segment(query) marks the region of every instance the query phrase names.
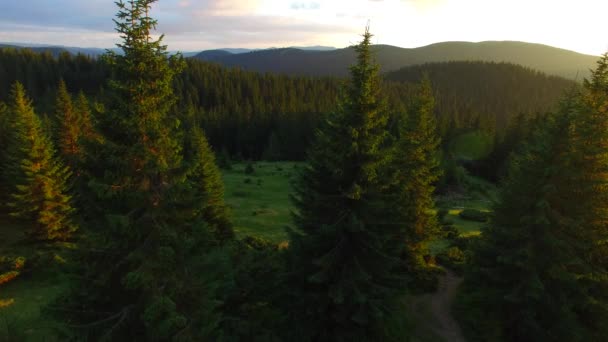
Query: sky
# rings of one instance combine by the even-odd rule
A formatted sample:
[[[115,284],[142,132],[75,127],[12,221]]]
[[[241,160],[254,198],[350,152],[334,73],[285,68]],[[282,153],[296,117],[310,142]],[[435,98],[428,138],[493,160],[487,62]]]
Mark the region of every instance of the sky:
[[[152,16],[159,21],[156,33],[164,33],[169,50],[192,51],[219,48],[259,48],[320,45],[338,47],[344,47],[357,43],[368,22],[376,44],[386,44],[403,47],[416,47],[444,41],[464,41],[511,40],[545,44],[589,54],[598,55],[608,51],[608,34],[605,23],[605,15],[608,11],[608,0],[295,0],[159,0],[153,7]],[[109,48],[119,41],[112,19],[117,10],[113,0],[0,0],[0,42],[14,42],[72,46]]]

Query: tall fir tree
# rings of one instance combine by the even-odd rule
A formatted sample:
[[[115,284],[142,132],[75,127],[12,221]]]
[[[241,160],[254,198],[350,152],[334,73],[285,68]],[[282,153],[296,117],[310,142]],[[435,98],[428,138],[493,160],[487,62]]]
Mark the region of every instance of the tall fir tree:
[[[78,94],[74,103],[74,110],[77,115],[78,119],[78,123],[80,126],[81,134],[79,138],[81,141],[80,145],[84,145],[83,141],[84,142],[89,141],[93,141],[100,138],[100,137],[95,130],[95,127],[91,111],[91,107],[87,98],[84,92],[80,91]],[[84,151],[85,147],[81,146],[83,150],[82,155],[84,156]],[[80,159],[85,159],[83,157]]]
[[[214,222],[207,222],[209,212],[216,216],[211,218],[221,221],[220,214],[212,208],[211,200],[219,199],[206,197],[204,186],[214,187],[205,168],[213,166],[213,159],[206,159],[193,163],[184,159],[184,138],[177,132],[182,122],[170,114],[176,100],[172,86],[173,77],[182,70],[184,64],[181,55],[169,56],[160,36],[157,41],[150,37],[157,22],[148,15],[154,0],[133,0],[128,2],[118,1],[119,10],[115,24],[123,40],[118,46],[123,54],[108,53],[104,58],[113,70],[106,95],[105,110],[98,118],[97,130],[100,137],[88,144],[86,159],[89,194],[98,207],[91,214],[91,252],[86,256],[88,275],[70,297],[72,305],[89,310],[87,315],[71,317],[92,328],[89,333],[109,339],[129,339],[166,340],[174,339],[214,340],[220,315],[215,310],[219,301],[213,280],[205,281],[204,272],[211,273],[225,266],[225,262],[214,263],[209,261],[217,244],[212,232]],[[208,177],[204,179],[193,179],[197,172]],[[197,150],[202,150],[198,140]]]
[[[55,118],[57,129],[56,133],[58,148],[63,159],[73,172],[75,177],[75,181],[77,185],[78,193],[83,193],[82,189],[84,180],[80,179],[84,170],[85,156],[85,151],[87,144],[91,144],[95,139],[99,138],[94,129],[88,101],[82,91],[77,95],[75,102],[68,91],[65,82],[61,80],[58,87],[55,105]]]
[[[403,259],[410,275],[422,271],[426,266],[423,256],[428,255],[427,244],[438,232],[438,226],[433,195],[435,189],[434,184],[438,181],[441,174],[439,166],[439,150],[440,140],[437,134],[434,112],[434,97],[429,78],[425,77],[412,95],[407,111],[399,120],[397,141],[393,144],[388,178],[392,179],[392,183],[387,188],[387,196],[394,196],[394,200],[390,204],[394,211],[392,215],[397,223],[402,225],[402,240],[405,245]]]
[[[13,132],[11,128],[12,124],[12,118],[9,113],[9,110],[5,103],[0,102],[0,204],[0,210],[4,210],[9,196],[9,184],[12,182],[4,177],[3,176],[5,172],[7,158],[8,158],[7,152],[10,141],[10,137]]]
[[[484,339],[516,341],[602,341],[608,339],[608,291],[608,249],[605,243],[608,239],[608,194],[606,190],[608,185],[608,113],[607,60],[605,55],[600,61],[590,80],[585,82],[583,90],[568,97],[556,115],[546,117],[536,125],[533,136],[521,153],[511,162],[511,169],[496,207],[492,225],[484,231],[482,241],[475,251],[471,269],[464,285],[470,299],[469,304],[480,308],[480,320],[475,324],[476,334]],[[478,322],[494,322],[487,326]]]
[[[385,214],[385,197],[382,192],[384,180],[379,176],[387,161],[386,144],[387,113],[384,99],[381,94],[377,63],[373,62],[371,43],[372,36],[367,29],[361,43],[355,47],[358,62],[351,67],[351,79],[337,111],[329,116],[317,133],[316,140],[309,152],[308,164],[296,182],[293,198],[297,210],[294,215],[299,234],[292,234],[290,248],[292,284],[295,296],[293,309],[300,328],[293,333],[313,340],[330,341],[342,341],[358,339],[382,339],[383,322],[390,313],[401,283],[393,273],[399,254],[393,225]]]
[[[11,216],[19,218],[31,223],[33,227],[26,233],[31,237],[37,240],[70,240],[78,228],[73,220],[74,208],[72,207],[68,181],[70,174],[69,168],[63,165],[56,156],[52,141],[43,129],[40,118],[35,114],[31,102],[26,96],[23,86],[18,82],[13,85],[10,111],[15,120],[11,128],[14,132],[10,137],[4,177],[10,188],[10,197],[8,201]]]
[[[583,294],[577,304],[576,310],[579,315],[579,321],[589,335],[589,340],[608,340],[608,265],[608,98],[608,52],[598,60],[596,69],[592,73],[590,79],[586,80],[578,102],[576,119],[573,126],[572,139],[569,146],[571,150],[570,156],[567,160],[571,169],[571,176],[566,179],[570,191],[565,198],[568,202],[567,215],[570,219],[564,223],[572,226],[571,235],[577,237],[576,253],[580,256],[580,263],[577,267],[578,286]]]
[[[197,127],[193,127],[190,132],[190,138],[187,154],[188,160],[192,163],[191,168],[191,172],[188,177],[195,191],[197,199],[195,200],[200,204],[196,215],[209,224],[214,231],[216,238],[221,241],[225,241],[234,238],[234,233],[230,219],[230,213],[228,208],[224,202],[224,186],[219,169],[215,162],[215,156],[202,130]]]
[[[80,126],[75,113],[71,95],[69,93],[66,85],[64,81],[60,80],[57,90],[57,93],[55,105],[55,118],[57,122],[58,129],[57,136],[57,145],[62,156],[68,165],[73,169],[76,165],[76,161],[81,151],[79,144]]]

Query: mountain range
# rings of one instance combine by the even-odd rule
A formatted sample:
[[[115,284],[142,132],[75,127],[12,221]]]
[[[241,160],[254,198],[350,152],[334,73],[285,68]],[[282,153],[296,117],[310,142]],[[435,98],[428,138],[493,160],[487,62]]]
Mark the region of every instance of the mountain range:
[[[546,45],[511,41],[488,41],[479,43],[463,42],[444,42],[417,48],[403,48],[387,45],[375,45],[376,58],[384,72],[394,71],[407,66],[438,62],[464,61],[506,62],[520,65],[552,75],[579,80],[588,76],[590,69],[594,68],[598,56],[587,55]],[[225,50],[210,50],[199,53],[194,58],[218,63],[225,66],[238,67],[252,71],[311,76],[347,76],[349,66],[355,62],[355,52],[352,46],[347,48],[323,51],[315,51],[292,48],[268,49],[235,54]]]
[[[375,45],[376,59],[384,72],[394,71],[408,66],[439,62],[462,61],[505,62],[521,65],[547,74],[560,76],[570,79],[581,80],[589,75],[589,70],[594,68],[599,56],[587,55],[546,45],[511,41],[487,41],[478,43],[464,42],[444,42],[416,48],[404,48],[387,45]],[[324,46],[254,49],[228,48],[208,50],[200,52],[183,52],[185,57],[214,62],[229,67],[239,67],[245,70],[304,76],[347,76],[349,66],[355,62],[355,52],[352,46],[340,49]],[[29,48],[37,52],[49,52],[55,56],[66,51],[73,54],[83,54],[95,57],[105,53],[107,49],[60,46],[50,46],[13,43],[0,43],[0,47]],[[114,47],[113,51],[120,51]]]

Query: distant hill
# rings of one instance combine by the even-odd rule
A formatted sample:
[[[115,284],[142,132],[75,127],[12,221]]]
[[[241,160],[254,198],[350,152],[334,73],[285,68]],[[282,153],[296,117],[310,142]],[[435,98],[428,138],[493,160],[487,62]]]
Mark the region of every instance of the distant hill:
[[[467,61],[505,62],[525,66],[549,74],[579,80],[588,75],[589,69],[593,68],[598,57],[539,44],[508,41],[489,41],[480,43],[460,42],[445,42],[412,49],[385,45],[375,45],[376,57],[384,72],[393,71],[408,66],[434,62]],[[238,66],[251,71],[279,73],[293,75],[322,76],[346,76],[348,72],[347,66],[354,63],[355,55],[353,47],[324,51],[305,50],[296,48],[288,48],[261,50],[238,54],[210,55],[204,51],[193,58],[216,62],[226,66]]]
[[[106,53],[107,49],[99,48],[87,48],[64,46],[53,46],[37,45],[33,46],[29,44],[11,43],[0,43],[0,48],[30,49],[35,52],[42,53],[47,52],[51,54],[56,57],[62,53],[67,52],[74,55],[79,54],[87,55],[93,57],[97,57],[105,53]],[[114,48],[109,50],[119,51],[119,49]]]
[[[194,57],[200,60],[211,61],[223,58],[224,57],[233,55],[234,53],[225,50],[221,50],[220,49],[216,50],[206,50],[195,55]]]
[[[505,127],[511,118],[520,113],[531,114],[542,113],[553,109],[566,92],[573,89],[577,86],[576,82],[557,76],[552,76],[518,65],[507,63],[485,62],[440,62],[405,67],[396,71],[390,72],[385,75],[385,79],[390,82],[409,83],[419,82],[425,75],[429,77],[437,99],[436,111],[439,116],[449,117],[451,121],[446,125],[452,128],[461,125],[468,126],[480,118],[487,124],[501,129]],[[390,96],[397,97],[399,93],[394,93]]]

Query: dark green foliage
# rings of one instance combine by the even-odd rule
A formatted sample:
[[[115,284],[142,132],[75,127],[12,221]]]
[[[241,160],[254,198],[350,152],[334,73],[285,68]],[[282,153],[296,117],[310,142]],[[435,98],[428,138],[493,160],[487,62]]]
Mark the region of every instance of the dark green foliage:
[[[439,231],[433,196],[434,186],[441,174],[439,167],[438,150],[440,142],[436,130],[435,117],[433,113],[435,102],[429,78],[425,78],[416,90],[415,95],[411,97],[407,112],[398,122],[397,140],[392,149],[388,176],[390,184],[385,191],[387,196],[393,198],[389,205],[392,210],[390,216],[394,218],[395,222],[403,226],[402,241],[405,245],[405,250],[402,256],[408,274],[412,275],[426,267],[426,263],[423,257],[428,254],[426,244],[434,237],[438,235]]]
[[[444,238],[449,239],[454,239],[458,237],[459,235],[459,230],[454,226],[453,222],[451,223],[443,223],[441,226],[441,234]]]
[[[248,175],[250,175],[254,174],[255,170],[252,162],[248,162],[244,170],[244,173]]]
[[[476,247],[470,273],[465,284],[464,303],[479,311],[471,312],[480,316],[464,318],[476,338],[481,340],[498,339],[517,341],[601,341],[608,338],[608,329],[605,323],[608,319],[608,262],[605,242],[608,236],[605,226],[607,220],[606,163],[608,117],[606,111],[608,100],[607,73],[608,57],[604,56],[580,93],[574,93],[564,101],[558,114],[544,118],[544,125],[538,126],[533,137],[512,164],[509,176],[504,184],[500,200],[497,204],[491,226],[485,230],[481,243]],[[479,327],[489,328],[483,330],[473,327],[472,320]]]
[[[72,99],[72,97],[68,92],[65,82],[62,79],[59,84],[55,106],[55,116],[56,124],[58,128],[56,134],[59,151],[63,159],[70,168],[79,175],[84,166],[85,140],[91,141],[95,135],[88,102],[84,94],[80,92],[75,103]]]
[[[185,70],[173,80],[175,92],[180,95],[179,108],[194,107],[197,120],[204,127],[207,138],[216,151],[227,150],[231,155],[249,159],[261,159],[273,132],[281,143],[280,160],[303,160],[316,126],[333,107],[341,80],[330,78],[291,77],[242,71],[189,59]],[[494,148],[503,151],[485,160],[466,166],[472,173],[492,180],[496,178],[513,145],[502,142],[508,125],[519,112],[528,117],[547,110],[557,102],[563,91],[576,86],[575,82],[555,77],[550,77],[516,65],[475,62],[452,62],[421,65],[390,73],[387,77],[392,80],[382,84],[393,112],[399,112],[416,89],[412,84],[421,80],[426,72],[434,86],[439,133],[446,149],[453,138],[473,130],[484,132],[494,141]],[[57,58],[49,54],[39,54],[27,49],[0,49],[0,66],[7,66],[6,90],[14,80],[20,80],[36,101],[38,113],[53,113],[57,83],[63,78],[70,92],[82,90],[90,97],[94,95],[99,99],[105,97],[105,89],[100,87],[109,78],[110,68],[105,59],[95,60],[85,56],[64,54]],[[0,100],[6,99],[9,93],[0,86]]]
[[[489,214],[475,209],[464,209],[459,213],[459,217],[463,218],[462,219],[479,222],[487,222],[489,217]]]
[[[224,170],[232,170],[232,163],[231,158],[226,148],[223,148],[220,153],[217,157],[217,166]]]
[[[176,101],[173,91],[173,77],[182,70],[183,62],[180,55],[169,57],[161,38],[154,40],[150,36],[157,22],[147,15],[154,0],[135,0],[128,3],[116,2],[119,9],[115,23],[124,40],[119,46],[124,54],[109,53],[103,58],[113,71],[105,97],[104,113],[97,118],[100,139],[94,139],[88,145],[86,156],[86,173],[89,180],[87,194],[98,207],[91,209],[89,226],[94,227],[85,243],[86,275],[70,296],[68,302],[74,308],[83,308],[86,313],[70,318],[84,327],[83,334],[109,340],[143,339],[150,340],[215,340],[222,336],[219,331],[222,315],[219,310],[226,284],[231,282],[231,261],[227,254],[218,249],[219,240],[227,240],[233,235],[223,200],[223,188],[213,154],[202,133],[193,126],[189,140],[178,134],[181,122],[171,114]]]
[[[281,341],[290,340],[284,336],[289,334],[285,328],[287,318],[284,311],[292,304],[285,300],[289,290],[284,283],[285,273],[284,257],[276,244],[260,238],[247,236],[242,241],[238,241],[233,247],[231,255],[234,267],[233,272],[234,276],[232,286],[226,294],[223,307],[225,319],[222,325],[225,341]]]
[[[436,261],[441,265],[451,270],[461,273],[464,269],[466,258],[465,253],[456,246],[452,246],[445,251],[441,253],[436,256]]]
[[[404,285],[393,272],[401,251],[400,244],[395,238],[399,236],[398,226],[386,221],[385,197],[381,192],[384,180],[380,176],[382,168],[388,160],[385,147],[387,119],[386,104],[381,94],[378,66],[373,62],[370,48],[371,34],[366,32],[361,43],[356,48],[359,62],[351,67],[351,79],[340,101],[338,110],[327,118],[317,135],[309,154],[308,164],[297,181],[293,198],[296,207],[295,222],[301,234],[292,233],[290,248],[290,286],[294,288],[293,306],[291,312],[294,325],[291,337],[303,340],[344,341],[356,339],[382,340],[383,323],[392,313],[392,307]]]
[[[441,223],[443,223],[447,216],[449,212],[448,210],[444,208],[441,208],[437,210],[437,220]]]
[[[5,172],[4,169],[6,168],[7,152],[10,141],[10,137],[12,133],[11,127],[12,125],[12,121],[8,107],[2,102],[0,102],[0,177],[0,200],[0,210],[4,209],[6,203],[8,199],[9,191],[8,185],[11,184],[2,176]]]
[[[274,131],[269,137],[267,146],[262,155],[262,159],[269,161],[276,161],[280,160],[283,155],[281,148],[282,144],[277,135]]]
[[[230,215],[228,208],[224,202],[224,187],[220,172],[215,163],[215,156],[205,137],[203,132],[199,129],[193,129],[190,134],[191,139],[190,146],[192,156],[187,155],[189,160],[193,162],[191,172],[188,177],[194,189],[196,189],[196,198],[198,211],[195,214],[197,218],[209,224],[215,232],[216,236],[219,240],[225,240],[232,239],[234,235],[229,217]]]
[[[484,335],[476,337],[485,340],[498,330],[503,340],[522,341],[581,340],[580,327],[573,318],[572,306],[575,299],[565,294],[570,292],[575,280],[566,270],[567,265],[573,261],[565,243],[553,231],[557,232],[559,225],[552,213],[555,209],[548,200],[556,188],[554,173],[558,172],[555,159],[563,153],[557,130],[563,134],[565,128],[554,124],[552,133],[548,128],[536,134],[536,138],[514,165],[495,211],[492,225],[485,230],[483,242],[475,251],[472,270],[464,286],[469,290],[470,306],[482,305],[483,317],[474,318],[482,321],[481,326],[490,321],[499,322],[500,326],[484,331],[470,330]],[[471,292],[478,291],[479,295]]]
[[[43,130],[41,121],[34,112],[31,102],[26,96],[23,86],[16,82],[12,89],[12,95],[10,111],[14,121],[9,127],[12,132],[7,150],[7,157],[4,169],[4,183],[9,191],[8,204],[10,215],[25,220],[33,225],[31,230],[27,232],[30,237],[37,240],[68,240],[72,238],[77,227],[72,218],[74,211],[69,193],[68,180],[71,172],[57,159],[51,139]]]

